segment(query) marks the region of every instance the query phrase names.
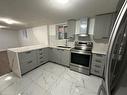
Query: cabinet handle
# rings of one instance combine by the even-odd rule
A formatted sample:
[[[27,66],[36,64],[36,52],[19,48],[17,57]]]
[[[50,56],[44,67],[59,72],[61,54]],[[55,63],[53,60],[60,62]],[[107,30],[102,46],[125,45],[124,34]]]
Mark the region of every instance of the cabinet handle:
[[[96,62],[101,63],[103,63],[99,60],[95,60]]]
[[[40,61],[40,63],[43,63],[45,61]]]
[[[42,53],[39,54],[42,55]]]
[[[96,56],[102,57],[104,55],[100,54],[96,54]]]
[[[99,73],[99,71],[95,70],[94,71],[94,72]]]
[[[27,51],[29,52],[24,52],[27,54],[31,53],[31,51]]]
[[[95,67],[100,68],[102,67],[98,65],[94,65]]]
[[[29,61],[28,64],[32,63],[32,61]]]
[[[39,51],[42,51],[42,49],[39,49]]]
[[[43,57],[40,57],[41,60]]]

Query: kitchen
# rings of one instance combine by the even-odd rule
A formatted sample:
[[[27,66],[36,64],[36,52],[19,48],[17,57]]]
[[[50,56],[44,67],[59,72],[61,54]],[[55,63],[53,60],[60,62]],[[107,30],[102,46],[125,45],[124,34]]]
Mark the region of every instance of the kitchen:
[[[110,52],[110,43],[112,43],[111,39],[113,35],[113,28],[115,32],[115,28],[116,16],[120,9],[117,9],[117,2],[121,6],[118,0],[112,0],[107,2],[107,0],[102,1],[100,0],[91,1],[85,0],[84,1],[80,0],[41,0],[33,1],[35,0],[27,1],[16,1],[14,2],[6,0],[4,1],[0,1],[1,18],[0,19],[0,46],[1,52],[0,61],[0,95],[110,95],[109,93],[105,94],[105,90],[103,90],[103,85],[104,79],[106,82],[108,71],[106,67],[108,63]],[[125,33],[121,38],[121,42],[127,39]],[[126,7],[126,1],[122,0],[125,4],[121,3]],[[122,42],[121,46],[125,47]],[[114,86],[113,91],[116,85],[114,82]]]

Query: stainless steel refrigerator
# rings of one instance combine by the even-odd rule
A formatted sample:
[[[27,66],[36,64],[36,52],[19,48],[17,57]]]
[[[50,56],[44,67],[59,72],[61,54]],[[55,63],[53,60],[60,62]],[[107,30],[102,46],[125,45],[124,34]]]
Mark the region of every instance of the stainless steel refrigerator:
[[[105,77],[101,86],[98,92],[98,95],[127,95],[127,0],[120,0],[118,5],[116,9],[116,14],[115,19],[112,30],[109,41],[108,46],[107,58],[105,66]]]

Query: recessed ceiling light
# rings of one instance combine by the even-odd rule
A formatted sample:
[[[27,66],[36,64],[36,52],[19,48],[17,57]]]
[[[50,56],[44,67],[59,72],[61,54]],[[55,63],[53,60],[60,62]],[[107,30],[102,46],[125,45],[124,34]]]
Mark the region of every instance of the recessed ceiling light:
[[[0,28],[7,28],[7,26],[0,25]]]
[[[62,4],[66,4],[70,1],[68,0],[53,0],[57,3]]]
[[[0,18],[0,22],[1,21],[8,24],[24,24],[22,22],[16,21],[12,19],[8,18]]]

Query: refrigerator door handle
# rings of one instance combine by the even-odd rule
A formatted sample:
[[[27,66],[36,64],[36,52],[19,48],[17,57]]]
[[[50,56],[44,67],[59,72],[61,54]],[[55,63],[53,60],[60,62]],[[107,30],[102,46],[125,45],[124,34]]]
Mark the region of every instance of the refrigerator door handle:
[[[127,9],[127,0],[125,0],[125,1],[118,15],[112,30],[111,35],[109,41],[107,55],[107,63],[105,65],[106,69],[105,67],[105,83],[107,95],[111,95],[110,90],[110,70],[111,64],[110,63],[111,53],[114,41],[115,41],[115,37],[119,28],[120,25],[123,17]]]

